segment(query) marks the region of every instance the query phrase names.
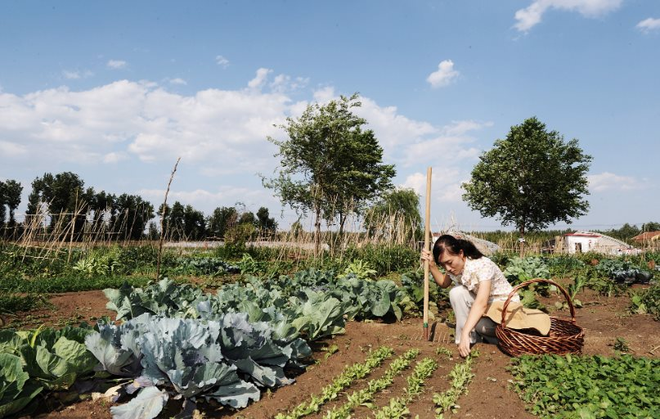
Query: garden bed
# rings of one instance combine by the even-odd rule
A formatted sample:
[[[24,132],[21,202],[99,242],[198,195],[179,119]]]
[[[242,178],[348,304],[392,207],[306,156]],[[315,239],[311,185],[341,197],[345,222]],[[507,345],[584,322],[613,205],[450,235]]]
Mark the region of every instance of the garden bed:
[[[425,391],[408,405],[412,417],[434,418],[433,394],[445,391],[450,383],[447,376],[456,362],[464,362],[458,355],[451,335],[452,329],[441,323],[431,325],[433,343],[422,340],[422,319],[407,319],[394,323],[370,322],[348,322],[345,334],[314,343],[314,356],[318,362],[296,378],[295,384],[264,392],[260,401],[238,411],[225,407],[202,406],[205,417],[240,418],[272,418],[293,408],[318,392],[340,374],[347,365],[364,360],[368,351],[383,346],[391,347],[397,356],[414,347],[420,350],[417,361],[432,356],[438,363],[438,368],[425,383]],[[625,296],[606,297],[586,289],[579,295],[584,307],[577,310],[577,321],[585,330],[584,355],[615,356],[624,348],[633,355],[657,358],[660,352],[660,324],[649,315],[633,315],[628,312],[629,299]],[[480,344],[474,347],[481,354],[473,360],[472,370],[475,375],[468,387],[468,393],[457,400],[460,407],[455,416],[460,417],[520,418],[531,417],[518,395],[508,388],[512,376],[507,370],[510,358],[493,345]],[[101,290],[50,295],[51,307],[28,313],[33,322],[32,327],[44,323],[58,328],[67,323],[93,322],[101,316],[115,314],[104,307],[107,300]],[[87,400],[36,415],[40,418],[111,418],[109,402]],[[406,385],[403,377],[397,377],[391,387],[377,395],[374,400],[375,406],[383,406],[391,399],[401,396]],[[29,328],[29,320],[20,315],[8,319]],[[548,306],[562,300],[561,296],[554,295],[541,301]],[[365,417],[371,412],[365,407],[358,407],[353,417]],[[366,382],[367,376],[350,387],[351,391],[360,389]],[[374,370],[372,377],[382,375],[385,370],[385,366]],[[327,404],[328,410],[342,401],[332,401]],[[452,353],[451,359],[444,351],[437,348],[445,348]],[[321,418],[323,413],[306,417]]]

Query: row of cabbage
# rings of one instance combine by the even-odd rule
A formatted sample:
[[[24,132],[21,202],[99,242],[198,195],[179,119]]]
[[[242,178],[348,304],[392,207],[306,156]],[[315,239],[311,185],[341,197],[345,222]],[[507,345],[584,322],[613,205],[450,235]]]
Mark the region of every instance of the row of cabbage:
[[[400,318],[408,296],[390,280],[372,281],[358,278],[353,275],[338,277],[332,272],[310,270],[266,280],[250,277],[238,283],[226,285],[213,294],[187,284],[177,284],[167,278],[142,288],[125,285],[118,289],[103,290],[109,300],[107,307],[117,312],[115,320],[102,319],[94,329],[87,327],[25,331],[3,330],[0,349],[0,418],[28,408],[43,395],[53,396],[54,392],[80,393],[106,390],[110,383],[120,383],[114,389],[115,401],[131,400],[111,408],[114,418],[156,417],[171,397],[183,401],[183,416],[190,414],[201,400],[240,409],[259,399],[262,390],[289,384],[294,381],[287,372],[305,368],[312,351],[309,344],[313,341],[343,332],[347,320],[380,317]]]

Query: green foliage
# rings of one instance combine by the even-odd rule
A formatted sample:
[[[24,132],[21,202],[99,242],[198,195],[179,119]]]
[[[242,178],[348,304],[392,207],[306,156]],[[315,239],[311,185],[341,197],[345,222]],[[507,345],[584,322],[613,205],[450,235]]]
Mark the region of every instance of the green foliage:
[[[512,285],[517,285],[531,279],[538,278],[549,279],[550,275],[549,270],[543,259],[539,257],[527,257],[523,258],[517,257],[513,257],[509,262],[503,273]],[[521,297],[521,303],[525,306],[531,308],[541,308],[541,304],[536,298],[537,293],[544,296],[549,296],[550,292],[555,290],[555,287],[545,282],[538,282],[522,288],[518,292]]]
[[[399,376],[411,363],[419,354],[420,350],[415,348],[410,350],[393,360],[385,373],[380,377],[369,380],[363,388],[352,392],[346,396],[347,401],[343,405],[335,406],[326,412],[325,419],[346,419],[351,417],[351,412],[356,408],[360,406],[365,406],[374,409],[375,405],[373,402],[376,394],[385,390],[393,384],[395,377]]]
[[[111,257],[107,255],[104,257],[98,257],[92,256],[79,260],[72,266],[72,270],[89,277],[96,276],[112,275],[119,269],[120,265],[118,261],[111,258]]]
[[[275,419],[298,419],[311,414],[319,412],[322,406],[328,402],[338,397],[340,393],[352,385],[355,381],[365,377],[378,367],[387,359],[395,353],[391,348],[383,346],[371,351],[364,362],[347,365],[341,373],[334,378],[332,382],[321,390],[320,394],[311,396],[309,401],[306,401],[298,405],[286,413],[280,413],[275,416]]]
[[[44,388],[29,380],[29,374],[25,371],[20,357],[9,353],[0,353],[0,417],[5,417],[23,410]]]
[[[459,397],[468,392],[468,387],[475,375],[472,371],[472,365],[473,359],[479,355],[471,355],[466,358],[464,362],[458,363],[454,366],[449,374],[450,384],[450,388],[442,393],[435,393],[433,396],[433,401],[436,406],[436,419],[443,419],[446,412],[449,411],[454,415],[460,407],[457,403]]]
[[[401,277],[401,287],[404,291],[407,297],[403,302],[404,304],[403,309],[406,314],[410,316],[421,316],[423,312],[424,292],[424,278],[422,269],[405,273]],[[434,317],[437,313],[434,307],[450,308],[448,295],[449,289],[440,287],[429,277],[429,301],[436,304],[430,304],[430,309],[429,316]]]
[[[511,370],[515,379],[512,386],[525,403],[529,404],[529,412],[543,418],[653,418],[660,417],[660,359],[637,358],[627,355],[623,355],[617,358],[608,358],[601,356],[565,356],[551,355],[533,356],[526,355],[512,359]]]
[[[648,283],[653,277],[653,273],[645,269],[636,266],[631,262],[620,259],[606,259],[599,261],[595,268],[602,274],[608,277],[617,283],[620,284],[630,285],[634,283]]]
[[[46,281],[41,279],[27,280],[16,276],[3,279],[0,283],[0,291],[15,292],[22,292],[39,294],[44,293],[55,293],[79,291],[96,290],[112,287],[118,287],[126,282],[132,285],[139,286],[145,284],[154,278],[142,276],[132,276],[128,277],[118,276],[99,276],[85,277],[70,275],[54,277]]]
[[[279,127],[285,131],[289,138],[284,141],[267,138],[279,148],[280,168],[278,176],[272,179],[263,179],[264,186],[273,190],[284,204],[304,213],[312,212],[318,234],[321,220],[332,221],[339,217],[339,231],[342,232],[347,216],[353,213],[361,213],[365,204],[392,187],[391,180],[395,174],[394,166],[382,164],[382,150],[372,130],[361,130],[366,120],[353,114],[351,108],[362,106],[356,94],[348,98],[343,96],[324,105],[310,104],[298,119],[287,118],[287,124]]]
[[[543,259],[539,257],[527,257],[523,258],[515,257],[510,259],[503,273],[508,280],[514,285],[536,278],[550,279],[550,273],[548,267]]]
[[[357,259],[350,263],[348,267],[344,271],[340,277],[343,278],[347,277],[351,275],[361,280],[368,279],[375,279],[376,274],[377,274],[376,270],[372,269],[368,262],[365,262],[359,259]]]
[[[165,275],[181,275],[204,276],[216,277],[232,273],[237,273],[240,271],[240,267],[228,263],[223,259],[216,257],[211,257],[204,256],[200,257],[181,257],[177,259],[176,267],[171,268],[163,271]]]
[[[629,308],[632,313],[643,314],[650,314],[655,320],[660,321],[660,282],[644,290],[633,292],[631,294],[631,303]]]
[[[547,256],[543,258],[544,261],[547,266],[550,276],[562,278],[568,276],[570,276],[577,271],[580,271],[584,269],[588,266],[584,261],[574,257],[563,255],[559,255],[555,256]]]
[[[47,301],[42,295],[32,294],[16,294],[0,291],[0,313],[6,314],[15,313],[21,311],[28,311],[47,306]]]
[[[480,160],[473,169],[471,180],[463,185],[466,192],[463,197],[471,208],[479,212],[485,217],[499,217],[504,226],[514,225],[522,236],[528,231],[540,230],[559,221],[570,223],[573,219],[585,214],[589,203],[580,196],[588,194],[588,181],[586,175],[592,158],[581,151],[575,138],[565,143],[562,136],[556,131],[547,131],[545,125],[534,117],[526,120],[521,125],[513,126],[505,140],[497,139],[493,148],[480,156]]]
[[[425,358],[417,363],[412,373],[406,380],[407,386],[404,390],[404,395],[396,398],[391,398],[388,404],[377,410],[374,414],[374,418],[379,419],[398,419],[407,416],[410,412],[406,406],[424,391],[424,383],[435,371],[438,367],[437,361],[431,358]]]
[[[403,245],[377,245],[369,244],[359,248],[355,247],[350,247],[345,250],[342,256],[344,260],[352,261],[359,260],[367,264],[376,271],[376,276],[383,276],[392,272],[405,272],[416,268],[419,264],[419,251]]]
[[[621,352],[625,353],[630,352],[630,349],[626,340],[622,337],[617,337],[613,345],[613,349],[619,352]]]
[[[419,201],[419,197],[413,189],[396,189],[387,192],[368,210],[365,217],[364,224],[369,236],[379,239],[396,241],[398,238],[406,237],[414,243],[423,239],[422,220],[419,209],[420,205]]]

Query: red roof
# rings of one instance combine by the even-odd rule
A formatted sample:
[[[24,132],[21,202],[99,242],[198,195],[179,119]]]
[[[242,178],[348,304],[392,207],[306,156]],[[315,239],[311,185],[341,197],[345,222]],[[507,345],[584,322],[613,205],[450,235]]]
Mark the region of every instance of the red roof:
[[[584,237],[597,238],[601,237],[600,235],[593,233],[567,233],[563,235],[565,236],[580,237]]]
[[[652,232],[645,232],[634,237],[633,236],[633,240],[640,242],[642,242],[654,240],[659,236],[660,236],[660,231],[654,231]]]

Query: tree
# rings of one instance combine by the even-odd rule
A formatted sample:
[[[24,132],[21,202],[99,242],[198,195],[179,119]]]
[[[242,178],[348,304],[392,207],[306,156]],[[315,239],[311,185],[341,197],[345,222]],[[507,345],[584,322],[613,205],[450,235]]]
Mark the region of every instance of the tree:
[[[320,250],[320,226],[322,220],[331,221],[339,217],[339,234],[343,232],[346,217],[351,213],[360,213],[366,203],[392,187],[391,180],[395,174],[394,166],[382,164],[382,149],[371,130],[361,130],[366,120],[353,114],[351,108],[362,106],[356,93],[349,98],[341,96],[340,100],[334,100],[325,105],[314,104],[308,106],[299,119],[287,118],[287,124],[279,126],[286,131],[289,139],[281,142],[269,136],[270,141],[279,147],[279,152],[275,155],[281,157],[279,176],[271,179],[261,178],[265,187],[273,189],[284,205],[288,205],[299,213],[312,212],[315,226],[315,249]]]
[[[571,223],[571,219],[586,214],[589,205],[582,195],[588,195],[588,182],[586,177],[592,157],[583,153],[576,138],[564,143],[563,138],[557,131],[547,131],[545,125],[535,117],[524,121],[521,125],[513,126],[505,140],[495,140],[494,148],[482,154],[471,175],[471,180],[463,185],[465,192],[463,198],[471,208],[478,211],[485,217],[499,217],[503,226],[515,225],[521,237],[528,231],[540,230],[559,221]]]
[[[0,228],[4,227],[6,215],[6,190],[5,192],[6,187],[4,182],[0,181]]]
[[[113,227],[119,239],[125,239],[138,240],[143,238],[146,227],[148,223],[154,216],[154,208],[152,204],[143,200],[140,196],[136,195],[123,194],[116,198],[115,207],[116,215]]]
[[[184,232],[187,240],[202,240],[206,235],[206,226],[204,216],[202,212],[193,208],[191,205],[186,205],[184,209]]]
[[[644,232],[660,231],[660,223],[656,222],[650,222],[642,224],[641,231]]]
[[[365,228],[371,237],[380,237],[385,239],[394,240],[398,238],[411,239],[415,241],[423,239],[422,220],[420,210],[419,195],[412,189],[402,188],[387,192],[384,196],[369,209],[365,217]]]
[[[77,234],[82,231],[82,227],[84,223],[87,203],[83,180],[77,175],[71,172],[63,172],[54,176],[46,172],[42,178],[36,178],[32,183],[32,191],[29,197],[26,215],[38,215],[41,209],[45,209],[45,213],[50,216],[50,228],[57,226],[64,228],[73,220],[73,231]]]
[[[237,209],[234,207],[218,207],[213,211],[212,215],[208,218],[207,223],[209,234],[218,238],[224,239],[225,234],[227,230],[237,224],[239,215]]]
[[[7,206],[9,210],[9,226],[12,227],[15,223],[15,212],[20,204],[21,200],[21,196],[23,189],[21,183],[14,180],[6,180],[4,186],[4,201]]]
[[[260,207],[256,214],[257,218],[257,226],[262,234],[269,236],[271,236],[275,234],[278,225],[274,218],[270,218],[268,208],[264,207]]]
[[[619,229],[613,229],[609,231],[603,232],[608,235],[614,238],[622,240],[628,240],[633,237],[637,235],[641,232],[639,228],[635,225],[631,225],[626,223]]]

